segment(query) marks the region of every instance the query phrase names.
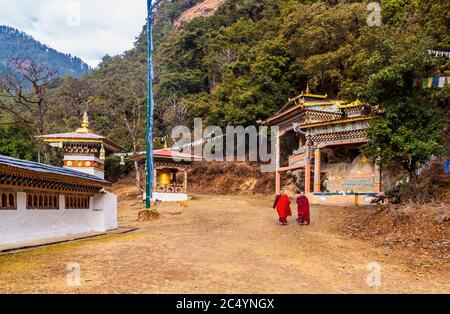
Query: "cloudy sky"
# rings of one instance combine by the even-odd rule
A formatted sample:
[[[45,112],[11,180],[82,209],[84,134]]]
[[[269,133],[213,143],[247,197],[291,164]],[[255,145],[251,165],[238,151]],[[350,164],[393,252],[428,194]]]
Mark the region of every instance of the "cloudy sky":
[[[32,36],[39,41],[63,53],[69,53],[80,58],[93,67],[97,65],[102,57],[107,54],[112,55],[119,54],[131,48],[136,37],[140,32],[145,23],[146,13],[146,0],[0,0],[0,25],[7,25],[18,29]]]

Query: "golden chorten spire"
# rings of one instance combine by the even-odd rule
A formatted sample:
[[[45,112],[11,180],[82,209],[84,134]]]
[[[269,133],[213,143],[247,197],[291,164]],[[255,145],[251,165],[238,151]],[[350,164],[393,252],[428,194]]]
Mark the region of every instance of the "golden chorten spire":
[[[170,151],[170,150],[167,145],[167,141],[165,139],[163,150],[166,151]]]
[[[307,85],[306,91],[304,92],[299,96],[304,97],[309,97],[314,98],[325,99],[329,96],[326,94],[324,95],[314,94],[310,92],[309,83]]]
[[[325,99],[329,96],[326,94],[324,95],[314,94],[310,92],[309,84],[308,82],[306,89],[306,91],[301,91],[303,92],[299,95],[293,98],[291,98],[290,97],[289,102],[295,102],[297,105],[302,104],[306,101],[304,98],[305,97],[320,99]]]
[[[81,128],[77,129],[76,132],[79,133],[89,133],[89,120],[87,112],[84,112],[83,119],[81,124]]]
[[[345,108],[360,107],[364,105],[359,99],[358,97],[357,100],[353,102],[347,104],[339,105],[338,108],[341,109]]]

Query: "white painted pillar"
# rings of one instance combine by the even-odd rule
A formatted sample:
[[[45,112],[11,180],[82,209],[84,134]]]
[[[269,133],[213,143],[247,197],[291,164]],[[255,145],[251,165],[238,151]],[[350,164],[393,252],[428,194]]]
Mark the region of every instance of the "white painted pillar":
[[[27,210],[27,201],[26,196],[27,196],[25,192],[17,192],[17,200],[16,198],[17,206],[17,210],[20,211]]]
[[[65,206],[65,195],[63,194],[59,194],[59,208],[60,210],[64,210],[66,209]]]

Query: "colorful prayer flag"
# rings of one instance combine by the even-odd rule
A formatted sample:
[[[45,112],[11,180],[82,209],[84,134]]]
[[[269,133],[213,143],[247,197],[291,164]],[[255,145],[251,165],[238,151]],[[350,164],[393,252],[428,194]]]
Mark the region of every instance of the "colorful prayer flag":
[[[414,79],[412,85],[414,87],[422,87],[423,89],[430,88],[441,88],[445,87],[446,83],[450,85],[450,77],[430,77],[432,78]]]
[[[438,87],[439,85],[439,77],[433,77],[432,80],[432,87]]]

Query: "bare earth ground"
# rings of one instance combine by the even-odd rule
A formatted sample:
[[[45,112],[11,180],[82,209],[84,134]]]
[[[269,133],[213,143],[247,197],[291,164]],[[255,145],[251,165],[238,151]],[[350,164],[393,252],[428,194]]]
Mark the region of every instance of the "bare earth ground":
[[[405,261],[400,253],[387,247],[375,247],[369,242],[348,237],[336,231],[336,224],[342,221],[345,208],[313,207],[313,224],[308,227],[292,223],[286,227],[278,227],[276,213],[271,207],[272,199],[256,196],[197,196],[184,208],[176,204],[159,204],[158,209],[162,219],[143,223],[136,222],[139,204],[132,200],[121,200],[120,221],[121,226],[139,226],[141,230],[128,234],[107,236],[0,256],[0,293],[227,293],[450,293],[450,277],[448,270],[432,268],[422,272],[411,266],[411,261]],[[377,288],[366,285],[367,265],[372,262],[378,262],[382,267],[382,286]],[[67,264],[74,262],[81,265],[81,287],[68,287],[66,283],[67,273]]]

